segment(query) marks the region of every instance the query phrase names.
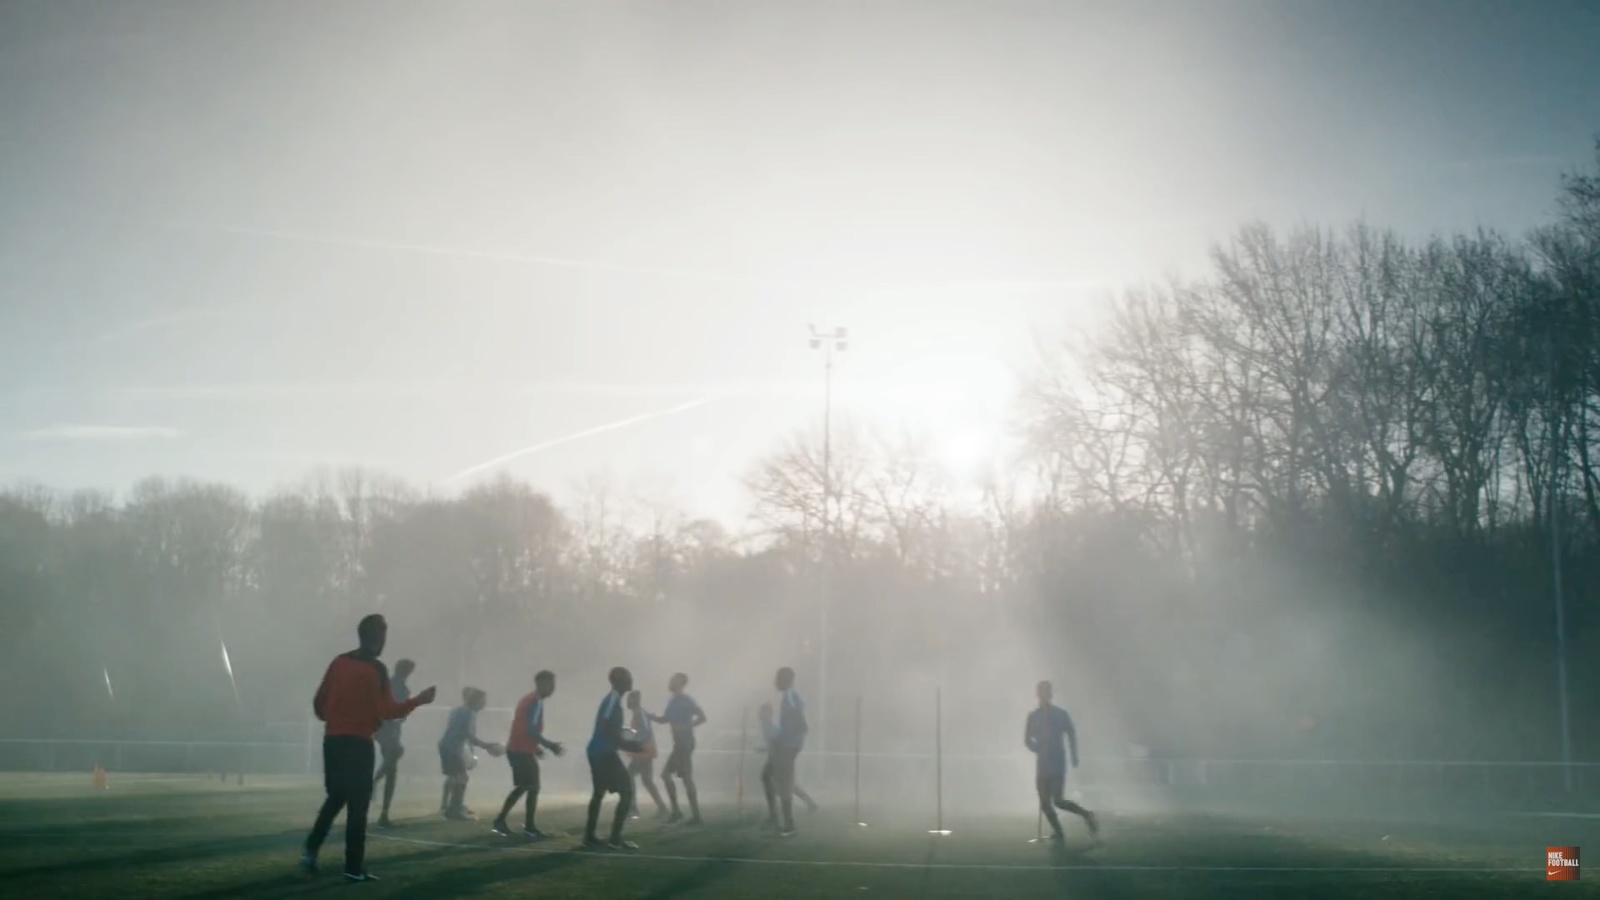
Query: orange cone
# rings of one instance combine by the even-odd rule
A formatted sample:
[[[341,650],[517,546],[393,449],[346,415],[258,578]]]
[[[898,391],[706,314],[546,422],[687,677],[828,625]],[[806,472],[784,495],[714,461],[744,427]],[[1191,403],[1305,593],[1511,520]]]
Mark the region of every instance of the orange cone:
[[[108,784],[107,774],[103,767],[97,763],[92,772],[92,785],[95,790],[108,790]]]

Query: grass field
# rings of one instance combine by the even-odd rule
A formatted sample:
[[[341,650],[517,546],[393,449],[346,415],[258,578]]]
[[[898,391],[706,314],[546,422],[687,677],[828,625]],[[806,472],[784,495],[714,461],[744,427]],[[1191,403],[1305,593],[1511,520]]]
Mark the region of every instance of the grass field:
[[[265,898],[327,893],[416,898],[491,896],[503,898],[606,897],[1075,897],[1092,898],[1391,897],[1600,897],[1596,882],[1546,883],[1541,858],[1546,844],[1600,846],[1600,819],[1511,817],[1455,823],[1341,822],[1194,814],[1133,816],[1104,812],[1105,845],[1087,850],[1081,825],[1070,820],[1067,846],[1029,844],[1036,825],[1033,815],[948,822],[950,836],[930,836],[925,822],[862,828],[827,810],[800,819],[801,835],[780,841],[757,834],[751,822],[736,825],[732,808],[708,808],[709,826],[695,831],[659,826],[648,819],[630,823],[630,836],[642,846],[636,855],[573,851],[583,821],[578,796],[545,798],[540,826],[566,834],[534,845],[491,835],[486,824],[445,822],[432,815],[421,785],[406,788],[400,828],[371,836],[368,867],[383,880],[369,885],[346,885],[337,876],[342,856],[342,827],[337,825],[324,852],[324,876],[312,880],[295,868],[298,849],[320,798],[319,786],[305,780],[256,780],[242,786],[197,777],[119,776],[104,793],[90,789],[88,775],[0,775],[0,898],[113,897]],[[487,790],[474,794],[481,814],[491,801]]]

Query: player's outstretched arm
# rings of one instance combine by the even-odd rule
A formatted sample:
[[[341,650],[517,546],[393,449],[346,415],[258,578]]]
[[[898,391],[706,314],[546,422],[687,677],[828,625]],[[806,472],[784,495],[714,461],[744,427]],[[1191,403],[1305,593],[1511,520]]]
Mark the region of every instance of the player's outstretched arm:
[[[1039,749],[1036,738],[1035,719],[1036,713],[1031,713],[1025,718],[1024,733],[1024,745],[1031,752],[1037,753]]]
[[[504,748],[500,743],[481,740],[475,731],[475,715],[469,722],[469,730],[467,736],[468,743],[472,746],[484,750],[492,756],[498,757],[503,754]]]
[[[405,702],[396,702],[389,691],[385,690],[375,682],[374,686],[376,690],[375,703],[379,713],[379,718],[383,720],[405,718],[418,707],[432,703],[437,689],[431,686]]]
[[[527,727],[529,735],[533,738],[537,745],[547,750],[557,756],[561,756],[564,750],[561,744],[546,737],[537,726],[531,710]]]
[[[1074,726],[1070,716],[1063,709],[1061,716],[1063,730],[1067,739],[1072,768],[1079,768],[1079,758],[1077,740]]]

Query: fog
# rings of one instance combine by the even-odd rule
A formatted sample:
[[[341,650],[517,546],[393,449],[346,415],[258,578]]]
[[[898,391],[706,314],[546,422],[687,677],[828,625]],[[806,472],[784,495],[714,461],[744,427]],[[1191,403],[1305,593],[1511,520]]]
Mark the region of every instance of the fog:
[[[1225,809],[1361,814],[1487,803],[1509,809],[1593,798],[1600,626],[1600,473],[1589,451],[1600,398],[1595,291],[1600,243],[1592,7],[1511,24],[1485,11],[1199,4],[338,4],[15,4],[0,15],[0,338],[0,659],[0,768],[315,774],[312,691],[366,613],[390,620],[387,660],[414,659],[413,690],[437,684],[440,700],[406,722],[409,776],[433,777],[432,745],[466,686],[488,691],[479,735],[503,742],[510,710],[541,668],[558,673],[545,729],[575,752],[587,741],[611,666],[629,667],[648,709],[660,712],[675,671],[707,713],[696,767],[708,805],[760,804],[757,712],[779,666],[793,666],[812,722],[799,779],[827,808],[901,824],[1032,814],[1034,761],[1021,734],[1041,679],[1073,718],[1082,763],[1068,787],[1106,810]],[[587,784],[581,753],[548,765],[555,791]],[[473,777],[481,806],[509,777],[488,759]],[[849,335],[827,369],[807,326]]]

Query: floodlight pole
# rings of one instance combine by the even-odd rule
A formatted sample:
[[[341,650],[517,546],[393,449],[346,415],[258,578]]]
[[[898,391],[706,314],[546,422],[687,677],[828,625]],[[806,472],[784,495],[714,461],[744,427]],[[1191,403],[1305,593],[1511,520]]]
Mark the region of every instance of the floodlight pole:
[[[1549,360],[1548,413],[1552,418],[1550,437],[1551,452],[1548,497],[1551,544],[1553,598],[1555,609],[1561,754],[1565,790],[1570,795],[1574,789],[1571,746],[1565,617],[1560,529],[1559,496],[1563,481],[1565,457],[1562,442],[1565,436],[1566,421],[1556,415],[1557,392],[1556,387],[1557,363],[1554,328],[1550,331]]]
[[[820,604],[818,674],[818,713],[817,724],[818,742],[822,750],[827,751],[827,725],[829,612],[833,577],[833,489],[831,471],[831,386],[835,353],[848,349],[848,331],[843,326],[820,330],[814,325],[808,325],[810,349],[823,351],[825,376],[823,454],[823,548],[824,585]]]

